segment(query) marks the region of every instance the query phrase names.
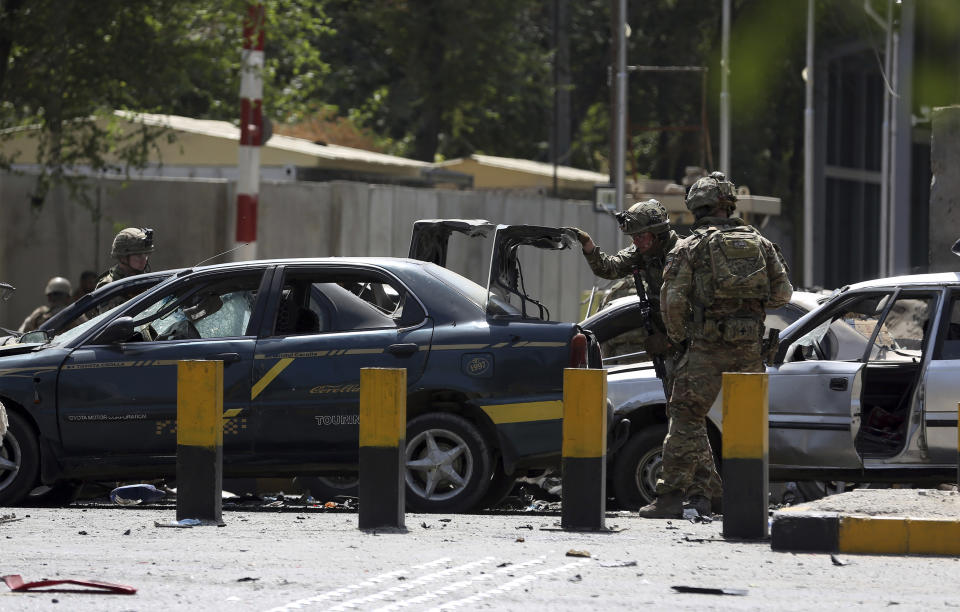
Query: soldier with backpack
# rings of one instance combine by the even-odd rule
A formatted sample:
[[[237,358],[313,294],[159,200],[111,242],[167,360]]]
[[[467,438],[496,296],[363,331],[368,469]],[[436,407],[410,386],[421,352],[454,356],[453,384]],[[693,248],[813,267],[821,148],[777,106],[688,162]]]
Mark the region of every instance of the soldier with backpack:
[[[663,448],[662,474],[657,483],[657,498],[638,512],[642,518],[679,518],[685,506],[695,508],[702,516],[721,511],[722,487],[707,434],[705,417],[720,390],[723,372],[764,372],[761,347],[766,309],[780,307],[788,303],[792,293],[787,266],[778,247],[740,219],[732,216],[736,200],[733,184],[720,172],[715,172],[691,185],[685,203],[696,219],[690,236],[681,240],[666,257],[661,294],[661,309],[667,333],[673,343],[687,347],[678,364],[668,406],[669,425]]]

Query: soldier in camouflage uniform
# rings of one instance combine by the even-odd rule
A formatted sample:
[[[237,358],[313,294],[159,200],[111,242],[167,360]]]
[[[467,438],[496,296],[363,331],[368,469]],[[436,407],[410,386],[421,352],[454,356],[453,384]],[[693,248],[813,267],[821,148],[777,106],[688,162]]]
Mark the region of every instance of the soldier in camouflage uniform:
[[[638,512],[642,518],[680,518],[685,504],[706,515],[719,508],[723,492],[707,433],[705,418],[721,387],[723,372],[764,372],[761,345],[766,308],[779,308],[788,303],[792,293],[787,267],[777,246],[741,220],[731,216],[736,202],[733,187],[723,173],[715,172],[695,182],[688,193],[685,203],[696,217],[691,236],[680,241],[667,257],[661,293],[664,323],[671,341],[687,345],[687,351],[678,364],[673,391],[668,405],[669,425],[663,448],[663,472],[657,483],[657,498]]]
[[[54,277],[49,280],[45,289],[47,304],[37,307],[22,323],[19,328],[19,332],[28,332],[36,330],[41,325],[71,303],[71,293],[72,289],[70,281],[63,277]]]
[[[149,228],[131,228],[122,229],[115,237],[112,244],[111,255],[118,263],[99,276],[96,290],[116,280],[143,273],[149,269],[149,255],[154,251],[153,230]],[[104,312],[126,301],[131,296],[118,296],[99,306],[99,312]]]
[[[659,201],[652,199],[636,203],[627,210],[616,214],[621,231],[632,237],[633,245],[613,255],[605,254],[582,229],[574,228],[582,245],[584,255],[594,274],[602,278],[611,279],[629,278],[629,287],[633,287],[632,276],[634,268],[638,268],[651,306],[651,316],[656,333],[649,336],[642,327],[627,334],[624,342],[641,346],[649,355],[663,355],[667,373],[665,388],[669,389],[677,347],[669,342],[660,312],[660,289],[665,255],[674,247],[678,240],[677,234],[671,229],[666,210]],[[625,292],[629,289],[625,283],[617,290]]]

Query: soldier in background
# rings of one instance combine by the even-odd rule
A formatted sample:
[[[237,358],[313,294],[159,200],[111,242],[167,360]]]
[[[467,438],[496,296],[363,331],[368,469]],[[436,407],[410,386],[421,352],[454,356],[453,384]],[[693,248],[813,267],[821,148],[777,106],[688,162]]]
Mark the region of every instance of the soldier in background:
[[[687,194],[686,205],[696,218],[691,235],[680,241],[667,257],[661,293],[662,315],[671,342],[688,346],[677,367],[674,386],[668,404],[669,428],[664,441],[662,474],[657,483],[657,498],[638,512],[642,518],[681,518],[685,503],[704,516],[721,509],[722,487],[707,433],[705,418],[721,388],[723,372],[764,372],[761,345],[766,310],[780,307],[788,303],[792,293],[787,267],[778,247],[740,219],[732,216],[736,200],[733,186],[720,171],[696,181]]]
[[[77,288],[73,291],[72,298],[74,301],[91,292],[95,289],[98,281],[98,277],[97,273],[91,270],[82,271]]]
[[[671,228],[666,210],[658,200],[651,199],[634,204],[627,211],[616,214],[620,230],[631,237],[633,245],[613,255],[605,254],[582,229],[574,228],[582,245],[584,255],[594,274],[602,278],[611,279],[632,278],[634,268],[638,268],[651,306],[651,315],[656,333],[650,336],[643,327],[626,333],[617,346],[632,345],[641,346],[650,355],[663,355],[668,377],[664,385],[669,390],[676,353],[676,347],[672,345],[667,337],[660,312],[660,290],[662,283],[662,272],[666,254],[678,243],[678,236]],[[625,283],[617,290],[626,294],[633,286],[633,282]]]
[[[110,255],[117,261],[115,265],[100,275],[96,287],[96,290],[116,280],[143,273],[149,269],[149,255],[154,252],[153,230],[149,228],[131,228],[122,229],[115,237],[113,241]],[[130,296],[118,296],[100,305],[99,312],[104,312],[126,301]]]
[[[63,277],[54,277],[49,280],[45,289],[47,304],[37,307],[23,322],[19,328],[19,332],[28,332],[36,330],[41,325],[71,303],[71,293],[72,289],[70,281]]]
[[[145,272],[149,265],[149,255],[154,251],[153,236],[153,230],[149,228],[131,228],[122,229],[114,238],[110,255],[117,260],[116,264],[98,277],[96,289],[116,280]]]

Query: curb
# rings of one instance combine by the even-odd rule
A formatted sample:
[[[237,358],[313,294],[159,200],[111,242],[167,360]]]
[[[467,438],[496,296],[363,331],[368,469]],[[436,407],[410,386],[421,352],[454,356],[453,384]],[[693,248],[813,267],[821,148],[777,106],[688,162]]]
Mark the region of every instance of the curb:
[[[772,520],[771,535],[771,549],[777,551],[915,555],[939,555],[960,556],[960,519],[925,519],[913,517],[876,516],[809,511],[803,505],[790,509],[776,512]]]

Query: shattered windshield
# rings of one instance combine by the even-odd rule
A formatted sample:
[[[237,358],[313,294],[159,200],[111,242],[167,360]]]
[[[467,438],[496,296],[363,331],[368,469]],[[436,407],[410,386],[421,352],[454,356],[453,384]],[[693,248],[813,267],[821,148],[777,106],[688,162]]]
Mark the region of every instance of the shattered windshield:
[[[100,322],[112,316],[122,304],[120,304],[70,329],[56,335],[50,342],[51,345],[63,345],[71,341],[75,338],[80,336]]]

